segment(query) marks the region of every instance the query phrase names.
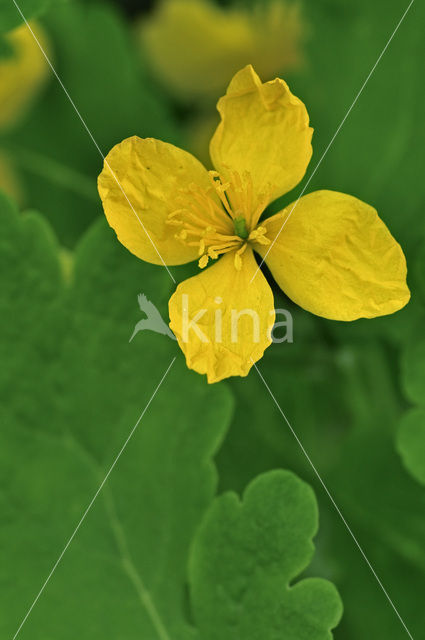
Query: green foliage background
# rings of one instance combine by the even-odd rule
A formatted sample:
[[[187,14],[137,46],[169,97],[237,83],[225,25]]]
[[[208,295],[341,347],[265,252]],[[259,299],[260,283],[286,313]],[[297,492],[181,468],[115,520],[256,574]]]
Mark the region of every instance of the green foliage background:
[[[172,366],[98,498],[19,634],[22,639],[260,640],[405,639],[406,632],[257,373],[211,386],[187,368],[175,344],[163,336],[142,332],[129,344],[130,333],[138,320],[137,293],[144,292],[165,315],[173,284],[165,270],[139,261],[120,246],[104,220],[95,185],[103,160],[53,76],[21,124],[0,136],[0,148],[15,168],[23,189],[19,208],[6,194],[0,196],[0,400],[0,636],[11,638],[163,375]],[[298,309],[275,289],[277,305],[289,308],[294,317],[294,343],[270,346],[258,367],[415,639],[425,639],[425,337],[424,165],[425,133],[423,118],[424,7],[416,0],[308,188],[328,188],[353,194],[375,206],[407,254],[412,301],[395,316],[349,324],[326,321]],[[28,0],[19,4],[27,17],[38,15],[52,41],[54,65],[103,153],[128,135],[157,137],[185,147],[194,105],[185,109],[175,103],[135,47],[131,14],[120,3]],[[399,1],[303,0],[303,14],[310,27],[303,68],[286,76],[293,92],[305,101],[315,130],[312,171],[408,4]],[[0,32],[20,23],[12,2],[0,0]],[[172,269],[177,281],[185,278],[191,266]]]

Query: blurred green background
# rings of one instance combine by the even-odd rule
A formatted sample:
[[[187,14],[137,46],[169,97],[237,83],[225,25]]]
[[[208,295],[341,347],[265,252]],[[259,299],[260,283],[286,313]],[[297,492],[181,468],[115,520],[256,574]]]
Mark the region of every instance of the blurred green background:
[[[186,1],[174,15],[156,1],[21,0],[19,4],[98,145],[100,153],[33,41],[12,0],[0,0],[0,396],[1,400],[0,491],[0,637],[12,638],[121,447],[175,356],[176,360],[107,483],[18,635],[24,639],[210,640],[401,639],[409,637],[257,373],[211,386],[187,368],[177,346],[165,336],[144,332],[127,342],[140,315],[136,295],[143,291],[167,317],[167,301],[175,287],[165,270],[139,261],[118,243],[105,221],[95,185],[104,153],[127,136],[155,137],[177,144],[207,160],[207,140],[217,121],[214,104],[235,71],[252,62],[264,81],[280,74],[307,106],[314,129],[313,158],[307,180],[408,5],[398,0],[305,0],[290,12],[282,1],[209,4]],[[277,307],[289,308],[294,318],[294,344],[272,344],[258,366],[415,640],[425,639],[425,294],[424,207],[425,126],[423,118],[424,5],[415,0],[307,190],[326,188],[349,193],[373,205],[406,252],[412,300],[395,316],[346,324],[324,320],[295,307],[273,284]],[[171,269],[178,282],[198,269],[191,265]],[[279,203],[287,204],[297,198],[303,183]],[[249,484],[242,506],[231,492],[241,496]]]

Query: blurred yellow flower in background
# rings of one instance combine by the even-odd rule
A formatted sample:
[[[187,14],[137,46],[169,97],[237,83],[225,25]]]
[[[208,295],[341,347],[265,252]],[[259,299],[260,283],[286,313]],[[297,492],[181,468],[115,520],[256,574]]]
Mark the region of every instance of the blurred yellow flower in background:
[[[393,313],[405,305],[410,296],[406,281],[406,265],[403,252],[373,208],[354,197],[333,191],[317,191],[302,197],[294,210],[290,207],[260,223],[260,216],[272,201],[291,190],[303,178],[312,154],[312,132],[306,107],[279,78],[263,84],[250,64],[236,74],[218,105],[221,121],[210,143],[211,159],[216,171],[208,172],[194,156],[170,144],[154,139],[127,138],[108,153],[98,185],[106,216],[122,244],[141,259],[156,264],[179,265],[198,259],[202,272],[179,284],[169,303],[170,325],[186,358],[188,367],[207,375],[209,383],[231,376],[246,376],[254,362],[261,358],[271,339],[270,331],[275,319],[273,293],[265,277],[257,267],[254,251],[264,258],[278,285],[296,303],[312,313],[331,319],[348,321]],[[215,264],[205,269],[211,259]]]
[[[3,55],[0,59],[0,130],[8,129],[15,125],[31,106],[34,99],[45,83],[49,75],[49,67],[32,34],[25,24],[4,35],[2,45]],[[32,23],[31,28],[45,51],[48,47],[47,38],[44,31],[39,24]]]
[[[3,35],[0,44],[1,48],[0,63],[0,133],[7,132],[18,124],[31,107],[36,97],[46,82],[49,75],[49,67],[29,28],[24,24],[10,32]],[[0,188],[20,203],[23,199],[23,191],[19,175],[14,166],[5,152],[0,152]],[[39,24],[31,23],[31,28],[44,49],[48,49],[48,40],[46,34]]]
[[[200,100],[208,101],[224,91],[234,72],[251,62],[261,75],[270,77],[299,65],[301,59],[300,46],[304,33],[298,4],[290,4],[284,0],[274,0],[251,7],[221,7],[208,0],[163,0],[152,15],[139,23],[138,36],[156,74],[177,97],[187,101]]]

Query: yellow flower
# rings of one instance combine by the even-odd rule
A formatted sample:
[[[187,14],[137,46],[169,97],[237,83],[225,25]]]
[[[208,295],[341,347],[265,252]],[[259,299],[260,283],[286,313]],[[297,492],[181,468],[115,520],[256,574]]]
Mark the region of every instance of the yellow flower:
[[[255,7],[221,7],[208,0],[163,0],[152,15],[140,23],[138,36],[157,76],[162,79],[166,87],[180,97],[187,100],[213,99],[225,89],[229,78],[239,69],[251,61],[261,75],[269,77],[298,65],[301,59],[299,47],[304,31],[298,5],[294,3],[289,4],[282,0],[272,0],[267,3],[260,2]]]
[[[271,342],[270,330],[275,318],[272,290],[256,263],[253,251],[266,258],[266,262],[278,284],[291,299],[306,310],[326,318],[345,321],[393,313],[405,305],[410,295],[406,283],[406,266],[403,252],[373,208],[352,196],[330,191],[314,192],[301,198],[293,210],[291,206],[259,223],[260,216],[270,202],[293,188],[303,177],[311,156],[311,130],[306,109],[281,78],[262,84],[251,65],[234,75],[225,96],[217,103],[221,121],[211,141],[210,150],[215,172],[208,172],[192,155],[169,144],[153,139],[128,138],[111,150],[99,179],[99,191],[107,218],[123,245],[141,259],[156,264],[178,265],[198,259],[202,269],[212,260],[212,265],[180,284],[169,302],[170,324],[190,368],[207,375],[210,383],[235,375],[245,376]]]
[[[5,35],[5,44],[9,50],[4,57],[0,58],[0,129],[5,129],[13,126],[30,106],[35,96],[44,84],[49,75],[49,68],[45,59],[28,27],[24,24]],[[38,24],[32,23],[31,28],[44,49],[48,48],[47,39],[44,32]]]

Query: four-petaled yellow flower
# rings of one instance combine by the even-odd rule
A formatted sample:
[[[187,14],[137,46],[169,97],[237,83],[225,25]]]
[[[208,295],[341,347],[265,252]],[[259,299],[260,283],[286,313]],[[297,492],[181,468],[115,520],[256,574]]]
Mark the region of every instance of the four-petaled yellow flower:
[[[190,154],[171,145],[154,139],[129,138],[111,150],[99,179],[99,191],[107,218],[123,245],[141,259],[156,264],[178,265],[198,259],[202,272],[180,284],[169,302],[170,325],[186,357],[187,365],[214,382],[230,376],[245,376],[271,342],[270,330],[275,318],[273,294],[254,257],[254,251],[263,257],[279,286],[293,301],[308,311],[330,319],[349,321],[392,313],[404,306],[410,297],[406,282],[406,264],[402,250],[372,207],[351,196],[331,191],[318,191],[302,197],[297,204],[260,222],[260,217],[270,202],[289,191],[302,179],[310,159],[312,131],[304,104],[291,93],[286,83],[279,79],[262,84],[251,65],[236,74],[218,105],[221,121],[211,141],[210,152],[215,171],[209,172]]]

